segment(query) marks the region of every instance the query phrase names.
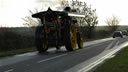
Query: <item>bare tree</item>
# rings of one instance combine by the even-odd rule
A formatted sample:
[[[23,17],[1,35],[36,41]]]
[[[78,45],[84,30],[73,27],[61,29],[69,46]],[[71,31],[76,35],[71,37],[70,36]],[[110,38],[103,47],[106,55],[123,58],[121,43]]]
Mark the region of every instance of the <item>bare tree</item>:
[[[118,17],[113,15],[112,18],[107,18],[105,22],[106,22],[106,25],[107,23],[110,29],[110,31],[115,31],[118,27],[119,22],[120,22]]]
[[[35,11],[35,12],[31,10],[29,10],[29,14],[30,13],[27,17],[26,15],[24,18],[21,19],[25,22],[24,23],[23,25],[27,27],[31,27],[36,26],[40,24],[41,24],[41,23],[40,19],[36,19],[32,18],[32,14],[39,12],[36,8]]]
[[[63,7],[70,6],[72,9],[76,9],[77,13],[83,14],[86,16],[83,18],[76,18],[78,22],[77,24],[79,27],[83,27],[86,28],[87,37],[90,38],[92,37],[92,33],[95,28],[95,27],[98,23],[98,18],[96,14],[96,9],[92,9],[90,5],[90,7],[86,5],[88,4],[87,3],[76,0],[73,0],[69,2],[70,1],[62,0],[61,5]]]

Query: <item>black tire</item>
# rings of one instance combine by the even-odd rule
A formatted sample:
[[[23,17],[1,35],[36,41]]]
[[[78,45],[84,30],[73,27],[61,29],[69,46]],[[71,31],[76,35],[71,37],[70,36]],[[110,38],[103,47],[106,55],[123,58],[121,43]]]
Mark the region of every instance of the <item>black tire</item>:
[[[81,32],[77,32],[77,41],[78,47],[79,49],[83,48],[83,34]]]
[[[77,34],[75,34],[76,32],[75,32],[76,30],[75,29],[72,29],[76,27],[74,25],[70,25],[70,24],[69,25],[67,24],[65,28],[65,34],[64,35],[65,35],[65,46],[68,51],[74,51],[76,49],[77,39],[76,36]],[[72,39],[74,37],[74,39]],[[74,30],[74,31],[71,31]],[[73,35],[72,34],[73,34]],[[71,38],[72,37],[72,38]]]
[[[58,51],[61,47],[62,46],[56,46],[56,48]]]
[[[46,39],[45,41],[43,37],[40,36],[43,35],[43,31],[42,33],[43,29],[43,26],[38,26],[36,27],[35,36],[35,41],[36,47],[39,52],[46,52],[48,49],[48,42],[47,44]]]
[[[123,36],[120,37],[123,38]]]

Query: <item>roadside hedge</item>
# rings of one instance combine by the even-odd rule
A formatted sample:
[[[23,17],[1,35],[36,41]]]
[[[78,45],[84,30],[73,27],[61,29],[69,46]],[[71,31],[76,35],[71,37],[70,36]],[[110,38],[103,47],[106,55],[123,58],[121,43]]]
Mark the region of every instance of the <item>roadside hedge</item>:
[[[5,51],[12,50],[16,49],[29,48],[34,46],[34,28],[33,30],[29,28],[0,28],[0,51]]]

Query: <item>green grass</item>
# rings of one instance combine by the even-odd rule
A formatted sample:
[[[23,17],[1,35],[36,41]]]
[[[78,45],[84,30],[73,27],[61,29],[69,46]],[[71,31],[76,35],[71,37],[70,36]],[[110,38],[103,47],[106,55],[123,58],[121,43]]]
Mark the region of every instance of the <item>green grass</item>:
[[[102,65],[97,68],[94,72],[128,72],[128,47],[125,48],[121,51],[113,58],[109,60]]]
[[[7,51],[1,51],[0,53],[0,57],[4,57],[9,56],[20,54],[28,52],[36,51],[36,49],[37,48],[34,47],[30,48],[18,49]]]

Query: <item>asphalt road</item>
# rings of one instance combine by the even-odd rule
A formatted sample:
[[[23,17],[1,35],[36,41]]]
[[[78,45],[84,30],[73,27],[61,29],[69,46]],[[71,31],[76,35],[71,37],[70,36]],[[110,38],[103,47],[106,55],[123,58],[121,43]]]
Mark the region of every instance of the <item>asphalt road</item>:
[[[125,38],[108,38],[100,40],[93,41],[87,42],[84,43],[84,48],[82,49],[78,49],[75,51],[69,52],[63,47],[58,51],[54,48],[49,49],[47,53],[38,54],[37,52],[34,52],[22,54],[14,56],[4,58],[0,58],[0,72],[83,72],[80,70],[84,68],[83,67],[87,66],[91,63],[102,57],[104,55],[105,55],[111,51],[115,50],[119,46],[128,41],[128,37],[123,37]]]

